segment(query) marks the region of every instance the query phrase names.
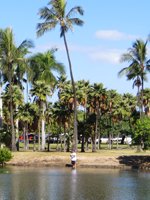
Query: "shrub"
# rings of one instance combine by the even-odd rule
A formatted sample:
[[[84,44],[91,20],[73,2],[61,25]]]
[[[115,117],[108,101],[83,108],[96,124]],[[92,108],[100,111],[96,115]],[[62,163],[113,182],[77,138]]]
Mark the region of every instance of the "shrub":
[[[0,148],[0,163],[2,166],[3,167],[5,163],[6,162],[10,160],[11,160],[12,156],[12,154],[10,150],[6,148],[2,148],[1,150]]]
[[[138,120],[137,121],[134,128],[133,135],[133,140],[135,143],[135,144],[139,145],[144,149],[148,149],[150,146],[150,118],[148,117],[144,117]]]

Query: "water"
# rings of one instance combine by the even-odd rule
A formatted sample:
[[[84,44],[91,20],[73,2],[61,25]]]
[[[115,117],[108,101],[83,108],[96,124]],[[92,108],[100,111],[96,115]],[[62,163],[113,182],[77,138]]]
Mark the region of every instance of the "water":
[[[150,173],[146,172],[132,171],[126,171],[115,169],[81,169],[73,170],[69,168],[48,168],[10,167],[6,169],[0,169],[0,200],[150,200]]]

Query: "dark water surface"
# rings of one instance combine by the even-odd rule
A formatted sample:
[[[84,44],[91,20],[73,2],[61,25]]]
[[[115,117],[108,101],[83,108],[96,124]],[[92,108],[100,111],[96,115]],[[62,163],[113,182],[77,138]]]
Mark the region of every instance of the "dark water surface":
[[[150,172],[129,171],[114,169],[81,169],[73,170],[69,168],[48,168],[14,167],[10,167],[6,169],[0,169],[0,200],[150,200]]]

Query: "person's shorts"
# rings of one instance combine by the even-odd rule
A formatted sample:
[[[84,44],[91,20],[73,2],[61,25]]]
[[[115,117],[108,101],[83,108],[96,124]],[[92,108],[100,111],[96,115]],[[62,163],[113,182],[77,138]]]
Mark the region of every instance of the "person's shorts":
[[[71,164],[74,165],[76,164],[76,161],[71,161]]]

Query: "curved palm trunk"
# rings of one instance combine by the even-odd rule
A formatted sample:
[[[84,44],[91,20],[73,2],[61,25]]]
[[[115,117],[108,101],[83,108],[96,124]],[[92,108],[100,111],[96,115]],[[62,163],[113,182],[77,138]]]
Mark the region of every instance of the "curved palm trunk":
[[[77,143],[78,145],[77,136],[78,132],[77,127],[77,102],[76,93],[75,84],[73,76],[71,61],[70,59],[68,47],[66,39],[65,33],[63,34],[64,42],[65,46],[68,60],[69,64],[70,73],[72,84],[73,91],[74,97],[74,129],[73,140],[73,144],[72,148],[76,151],[77,151]]]

